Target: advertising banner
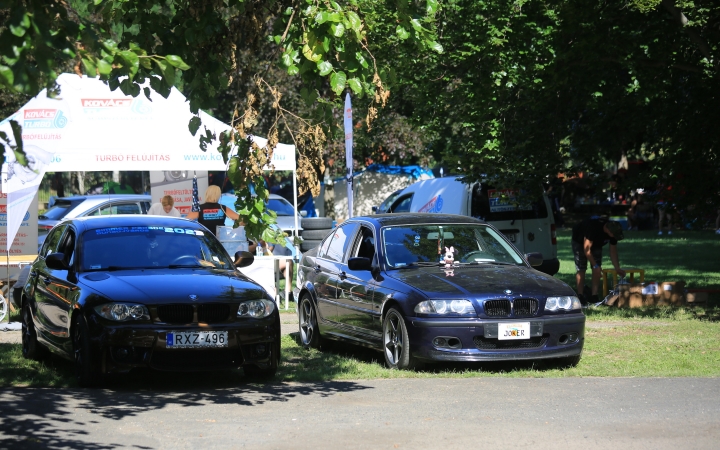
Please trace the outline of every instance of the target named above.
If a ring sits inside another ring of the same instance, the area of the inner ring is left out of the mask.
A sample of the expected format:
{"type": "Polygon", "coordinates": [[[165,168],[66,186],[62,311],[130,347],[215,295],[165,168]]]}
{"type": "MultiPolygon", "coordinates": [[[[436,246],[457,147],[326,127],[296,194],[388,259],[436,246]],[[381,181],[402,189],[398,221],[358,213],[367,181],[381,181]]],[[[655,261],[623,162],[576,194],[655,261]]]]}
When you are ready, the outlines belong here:
{"type": "MultiPolygon", "coordinates": [[[[10,237],[8,233],[8,219],[10,215],[8,213],[8,194],[0,193],[0,248],[4,254],[8,248],[10,256],[25,255],[36,255],[38,244],[38,231],[37,218],[38,199],[35,193],[31,198],[22,214],[18,214],[20,222],[16,233],[10,237]],[[10,245],[8,245],[8,239],[10,239],[10,245]]],[[[0,279],[5,279],[7,275],[5,265],[6,255],[0,253],[0,263],[2,263],[0,273],[0,279]]],[[[10,276],[17,271],[17,267],[11,267],[10,272],[10,276]]]]}
{"type": "Polygon", "coordinates": [[[172,195],[174,202],[174,207],[184,216],[191,212],[192,208],[193,176],[197,175],[198,191],[200,204],[204,201],[203,196],[208,186],[208,171],[150,171],[151,196],[153,204],[160,202],[162,197],[166,195],[172,195]]]}

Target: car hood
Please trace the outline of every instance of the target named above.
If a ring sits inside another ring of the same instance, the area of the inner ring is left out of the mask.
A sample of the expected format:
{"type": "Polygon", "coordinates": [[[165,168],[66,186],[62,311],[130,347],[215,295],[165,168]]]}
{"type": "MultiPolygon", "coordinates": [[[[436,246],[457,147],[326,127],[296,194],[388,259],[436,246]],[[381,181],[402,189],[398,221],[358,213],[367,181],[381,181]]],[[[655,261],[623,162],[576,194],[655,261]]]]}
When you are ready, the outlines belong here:
{"type": "Polygon", "coordinates": [[[201,269],[153,269],[149,270],[140,270],[105,272],[93,272],[81,275],[79,282],[114,301],[135,302],[146,304],[162,304],[184,302],[194,295],[196,302],[236,302],[241,300],[266,298],[267,294],[259,285],[238,272],[201,269]]]}
{"type": "MultiPolygon", "coordinates": [[[[277,216],[276,221],[277,224],[283,231],[294,230],[296,226],[295,223],[295,218],[292,216],[277,216]]],[[[303,230],[301,224],[301,217],[298,216],[297,224],[299,232],[303,230]]]]}
{"type": "Polygon", "coordinates": [[[458,266],[452,269],[446,269],[442,267],[430,267],[410,268],[388,271],[387,275],[416,289],[430,298],[438,298],[458,296],[469,297],[503,297],[508,295],[528,297],[544,297],[550,295],[575,295],[573,290],[566,284],[559,280],[541,272],[521,266],[480,265],[482,266],[458,266]]]}

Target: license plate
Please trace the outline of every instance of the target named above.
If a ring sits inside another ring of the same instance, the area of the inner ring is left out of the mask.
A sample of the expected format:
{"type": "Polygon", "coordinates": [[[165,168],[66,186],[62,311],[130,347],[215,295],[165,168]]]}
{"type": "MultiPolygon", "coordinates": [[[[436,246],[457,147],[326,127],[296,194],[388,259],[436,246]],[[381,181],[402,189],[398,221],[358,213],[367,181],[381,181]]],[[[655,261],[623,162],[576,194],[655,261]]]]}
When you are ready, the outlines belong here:
{"type": "Polygon", "coordinates": [[[516,234],[514,233],[509,233],[511,234],[506,234],[506,237],[513,243],[517,242],[516,241],[516,234]]]}
{"type": "Polygon", "coordinates": [[[498,323],[498,340],[507,340],[530,339],[530,322],[520,322],[518,323],[498,323]]]}
{"type": "Polygon", "coordinates": [[[228,347],[228,335],[227,331],[192,331],[190,332],[168,332],[166,335],[166,348],[183,348],[228,347]]]}

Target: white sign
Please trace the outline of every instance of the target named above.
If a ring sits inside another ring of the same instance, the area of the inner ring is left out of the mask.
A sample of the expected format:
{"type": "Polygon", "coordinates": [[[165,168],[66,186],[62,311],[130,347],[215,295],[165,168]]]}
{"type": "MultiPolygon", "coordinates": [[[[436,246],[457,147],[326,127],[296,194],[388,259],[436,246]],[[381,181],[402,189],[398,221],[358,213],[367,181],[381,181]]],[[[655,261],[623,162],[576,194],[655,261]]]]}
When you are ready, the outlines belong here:
{"type": "Polygon", "coordinates": [[[175,207],[183,217],[190,213],[192,209],[192,185],[193,177],[197,175],[198,189],[198,199],[200,204],[204,202],[203,197],[208,186],[208,171],[150,171],[151,196],[153,204],[161,202],[162,197],[169,195],[173,197],[175,207]]]}
{"type": "MultiPolygon", "coordinates": [[[[36,194],[28,204],[27,209],[20,214],[18,214],[20,222],[17,232],[12,240],[9,250],[10,255],[36,255],[38,243],[38,199],[36,194]]],[[[8,194],[0,193],[0,248],[4,252],[8,247],[8,194]]],[[[1,255],[0,259],[5,259],[5,255],[1,255]]]]}

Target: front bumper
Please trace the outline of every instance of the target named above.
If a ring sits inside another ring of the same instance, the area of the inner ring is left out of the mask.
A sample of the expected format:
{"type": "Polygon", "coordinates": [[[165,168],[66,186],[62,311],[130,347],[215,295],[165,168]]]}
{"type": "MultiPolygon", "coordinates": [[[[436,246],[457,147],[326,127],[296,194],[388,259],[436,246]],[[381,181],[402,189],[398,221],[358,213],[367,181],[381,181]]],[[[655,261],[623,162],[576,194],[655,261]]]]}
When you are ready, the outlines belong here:
{"type": "Polygon", "coordinates": [[[581,313],[558,316],[552,316],[512,319],[456,319],[420,318],[414,317],[406,319],[412,354],[416,358],[433,361],[494,361],[547,359],[576,356],[582,353],[584,342],[585,316],[581,313]],[[531,337],[526,340],[497,340],[497,329],[500,322],[530,322],[531,337]],[[451,348],[446,345],[438,345],[434,342],[437,337],[455,345],[451,348]]]}
{"type": "Polygon", "coordinates": [[[150,368],[158,370],[181,371],[199,371],[238,368],[246,364],[256,365],[261,367],[270,364],[272,353],[280,350],[280,321],[277,312],[264,319],[251,319],[234,322],[200,326],[196,324],[188,325],[172,325],[155,323],[143,324],[112,324],[94,315],[88,319],[93,360],[97,362],[102,373],[125,373],[135,368],[150,368]],[[166,347],[166,333],[183,331],[228,331],[228,346],[220,348],[179,348],[175,349],[166,347]]]}

